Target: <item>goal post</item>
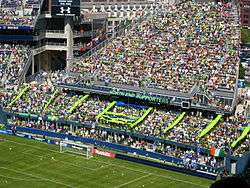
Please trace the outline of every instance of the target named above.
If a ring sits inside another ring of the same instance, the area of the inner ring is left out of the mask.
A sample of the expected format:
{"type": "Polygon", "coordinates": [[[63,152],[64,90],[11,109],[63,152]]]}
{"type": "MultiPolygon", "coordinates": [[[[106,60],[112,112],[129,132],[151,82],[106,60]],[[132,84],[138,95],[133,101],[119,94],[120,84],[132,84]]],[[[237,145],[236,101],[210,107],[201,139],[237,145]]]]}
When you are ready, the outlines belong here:
{"type": "Polygon", "coordinates": [[[87,159],[91,158],[93,155],[94,150],[94,146],[92,145],[85,144],[71,141],[61,141],[60,144],[60,152],[67,152],[81,155],[86,156],[87,159]]]}

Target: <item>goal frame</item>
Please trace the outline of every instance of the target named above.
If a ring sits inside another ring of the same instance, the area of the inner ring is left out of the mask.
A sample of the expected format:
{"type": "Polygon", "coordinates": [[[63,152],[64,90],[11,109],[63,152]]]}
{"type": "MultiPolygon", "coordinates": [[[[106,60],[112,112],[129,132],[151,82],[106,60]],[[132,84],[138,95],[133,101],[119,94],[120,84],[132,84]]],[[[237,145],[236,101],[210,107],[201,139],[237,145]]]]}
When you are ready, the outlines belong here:
{"type": "Polygon", "coordinates": [[[93,157],[94,149],[94,145],[86,144],[72,141],[68,141],[65,140],[61,141],[59,145],[60,147],[60,153],[62,153],[66,152],[80,155],[84,156],[88,159],[91,159],[89,158],[93,157]],[[69,148],[79,149],[79,152],[72,150],[68,149],[70,150],[65,150],[63,149],[68,147],[69,148]],[[86,149],[86,153],[84,152],[80,152],[85,150],[83,149],[85,148],[86,149]],[[67,146],[69,145],[70,147],[67,146]]]}

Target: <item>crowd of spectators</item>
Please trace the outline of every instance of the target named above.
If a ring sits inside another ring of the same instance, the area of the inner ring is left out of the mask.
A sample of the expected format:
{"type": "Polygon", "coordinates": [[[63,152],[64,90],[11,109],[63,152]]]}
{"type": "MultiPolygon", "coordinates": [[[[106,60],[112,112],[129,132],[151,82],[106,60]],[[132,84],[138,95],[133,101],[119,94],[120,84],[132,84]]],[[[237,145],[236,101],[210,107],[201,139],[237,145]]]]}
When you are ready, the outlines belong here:
{"type": "Polygon", "coordinates": [[[151,136],[163,138],[165,137],[164,132],[165,128],[177,117],[178,113],[179,112],[173,111],[168,111],[158,110],[154,110],[153,113],[149,114],[147,118],[142,123],[142,124],[136,127],[135,126],[135,131],[145,135],[147,136],[151,136]]]}
{"type": "Polygon", "coordinates": [[[212,121],[213,117],[209,118],[202,116],[202,113],[200,112],[195,112],[197,113],[192,112],[191,113],[186,115],[186,116],[173,130],[168,132],[166,138],[167,136],[167,139],[187,144],[191,144],[194,145],[197,141],[197,137],[202,130],[212,121]]]}
{"type": "Polygon", "coordinates": [[[0,13],[0,24],[6,25],[17,26],[31,26],[35,23],[32,22],[34,21],[37,14],[38,8],[39,10],[40,1],[38,0],[2,0],[0,6],[1,6],[0,13]]]}
{"type": "Polygon", "coordinates": [[[19,77],[20,74],[24,67],[24,66],[28,59],[31,52],[30,47],[27,45],[0,43],[0,81],[1,85],[5,87],[7,89],[12,89],[18,85],[19,77]]]}
{"type": "MultiPolygon", "coordinates": [[[[230,147],[230,144],[238,138],[241,134],[244,127],[249,126],[250,126],[249,121],[248,121],[243,117],[245,116],[241,116],[237,117],[227,117],[224,121],[219,123],[212,132],[205,137],[200,140],[200,141],[204,147],[208,147],[212,145],[218,148],[226,147],[230,147]]],[[[248,135],[243,143],[237,148],[233,151],[235,155],[239,155],[241,156],[244,152],[242,151],[249,151],[250,147],[249,142],[250,144],[250,136],[248,133],[248,135]]]]}
{"type": "Polygon", "coordinates": [[[104,48],[98,51],[91,56],[73,64],[70,71],[85,74],[92,74],[98,80],[109,83],[126,84],[138,87],[150,87],[185,92],[190,92],[191,88],[196,84],[200,85],[204,90],[212,92],[219,88],[234,90],[236,82],[236,74],[239,63],[238,50],[239,45],[238,26],[231,9],[231,5],[209,3],[201,4],[190,1],[188,1],[177,6],[172,6],[170,12],[160,12],[144,21],[138,25],[134,25],[131,30],[127,31],[126,35],[115,38],[104,48]]]}
{"type": "MultiPolygon", "coordinates": [[[[207,135],[198,140],[198,136],[216,116],[211,114],[203,114],[199,111],[187,112],[183,119],[176,125],[171,130],[165,131],[170,125],[181,113],[181,111],[171,109],[167,110],[156,108],[149,114],[136,126],[132,127],[127,124],[118,124],[116,122],[102,121],[96,117],[113,101],[109,100],[97,95],[90,95],[71,112],[69,110],[84,96],[71,91],[59,89],[49,84],[42,85],[34,83],[30,85],[30,89],[18,100],[12,106],[5,104],[5,110],[20,113],[34,114],[40,116],[53,116],[63,120],[79,122],[83,124],[99,125],[107,127],[148,136],[169,140],[184,144],[196,146],[198,144],[207,149],[212,147],[219,148],[229,147],[240,135],[244,127],[249,126],[249,122],[242,115],[226,117],[218,122],[218,123],[207,135]],[[45,107],[53,97],[53,101],[46,109],[45,107]]],[[[122,107],[118,105],[113,106],[109,111],[112,116],[120,116],[123,118],[129,118],[134,117],[141,118],[146,110],[140,110],[132,107],[132,103],[129,107],[122,107]]],[[[235,155],[242,155],[249,147],[249,137],[247,137],[243,143],[233,151],[235,155]]],[[[15,96],[4,96],[3,94],[2,98],[10,102],[15,96]],[[12,99],[8,99],[8,97],[12,97],[12,99]]],[[[146,109],[150,107],[145,107],[146,109]]]]}

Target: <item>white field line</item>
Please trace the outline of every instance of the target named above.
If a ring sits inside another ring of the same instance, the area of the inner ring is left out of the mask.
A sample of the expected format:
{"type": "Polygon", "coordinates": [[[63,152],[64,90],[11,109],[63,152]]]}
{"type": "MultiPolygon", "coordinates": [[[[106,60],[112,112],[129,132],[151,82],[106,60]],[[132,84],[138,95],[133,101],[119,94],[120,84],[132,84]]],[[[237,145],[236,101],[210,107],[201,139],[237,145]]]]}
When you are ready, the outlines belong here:
{"type": "MultiPolygon", "coordinates": [[[[98,171],[98,170],[101,170],[102,168],[105,168],[110,166],[114,166],[112,164],[106,164],[106,165],[103,165],[97,168],[94,168],[93,171],[98,171]]],[[[105,163],[104,163],[105,164],[105,163]]]]}
{"type": "Polygon", "coordinates": [[[2,167],[0,167],[0,169],[4,169],[5,170],[10,171],[21,174],[32,177],[45,181],[54,183],[60,185],[64,185],[62,186],[73,188],[73,186],[63,183],[59,181],[54,180],[46,178],[36,175],[30,173],[26,173],[21,171],[8,168],[2,167]]]}
{"type": "MultiPolygon", "coordinates": [[[[204,187],[207,188],[207,186],[202,185],[188,181],[171,177],[169,176],[162,175],[154,173],[149,173],[151,172],[136,169],[128,167],[121,165],[114,164],[106,162],[101,162],[93,158],[89,160],[93,160],[99,163],[117,167],[119,168],[123,168],[136,172],[138,172],[146,174],[152,174],[152,175],[167,179],[177,181],[188,184],[193,185],[200,187],[204,187]]],[[[6,141],[21,145],[23,145],[35,148],[40,150],[44,150],[45,149],[37,146],[32,146],[28,144],[21,143],[6,139],[6,141]]],[[[50,149],[46,149],[46,150],[58,153],[60,153],[59,151],[50,149]]],[[[64,153],[78,158],[80,157],[75,155],[68,153],[64,153]]],[[[86,160],[88,160],[90,159],[80,158],[86,160]]],[[[45,144],[47,143],[42,143],[45,144]]]]}
{"type": "MultiPolygon", "coordinates": [[[[76,167],[86,168],[84,169],[95,171],[100,169],[98,168],[102,168],[100,167],[96,168],[92,169],[94,168],[89,168],[81,165],[77,165],[72,163],[58,160],[54,159],[52,159],[52,160],[68,165],[76,167]]],[[[27,149],[29,150],[26,150],[22,152],[19,153],[22,153],[26,155],[30,155],[42,158],[50,158],[49,156],[50,154],[43,155],[39,155],[31,153],[27,153],[35,150],[31,149],[27,149]]],[[[32,146],[25,144],[20,143],[12,141],[7,140],[9,141],[7,142],[12,142],[16,144],[28,146],[38,149],[43,149],[35,146],[32,146]]],[[[50,151],[57,152],[55,153],[60,153],[59,151],[47,149],[50,151]]],[[[74,156],[76,155],[74,154],[70,154],[74,156]]],[[[40,164],[39,166],[43,164],[45,163],[40,164]]],[[[31,169],[33,168],[32,166],[31,169]]],[[[66,154],[68,154],[67,152],[66,154]]],[[[85,159],[84,157],[83,159],[85,159]]]]}
{"type": "MultiPolygon", "coordinates": [[[[99,170],[101,168],[108,167],[106,166],[110,166],[113,164],[98,161],[94,160],[97,162],[101,164],[106,164],[105,166],[97,167],[98,168],[93,168],[83,167],[82,165],[78,165],[67,162],[61,161],[54,159],[56,161],[66,164],[77,167],[86,168],[84,169],[95,171],[99,170]]],[[[46,150],[43,148],[41,148],[37,146],[27,145],[29,144],[19,143],[14,141],[8,140],[6,140],[6,141],[14,143],[20,145],[28,146],[33,148],[41,150],[46,150]]],[[[50,154],[43,155],[39,155],[31,153],[28,153],[28,151],[33,151],[32,149],[28,149],[23,152],[20,152],[28,155],[31,155],[39,157],[46,157],[48,158],[50,154]]],[[[63,153],[65,154],[73,156],[77,158],[80,158],[86,160],[90,160],[85,158],[84,158],[80,156],[76,156],[75,154],[67,153],[63,153]]],[[[45,149],[49,151],[51,151],[57,153],[58,153],[62,154],[61,153],[60,151],[49,149],[45,149]]]]}
{"type": "Polygon", "coordinates": [[[34,169],[46,164],[52,162],[50,161],[44,161],[46,162],[41,163],[43,162],[39,162],[39,164],[31,166],[27,168],[23,168],[21,171],[23,172],[34,169]]]}
{"type": "MultiPolygon", "coordinates": [[[[61,163],[66,164],[66,165],[75,167],[82,168],[93,171],[94,170],[96,169],[86,167],[81,165],[78,165],[68,162],[55,159],[51,159],[51,160],[61,163]]],[[[48,158],[50,157],[45,155],[43,156],[44,155],[39,155],[31,153],[24,153],[27,155],[36,156],[37,157],[48,158]]]]}
{"type": "Polygon", "coordinates": [[[120,188],[127,185],[135,182],[145,178],[153,174],[148,174],[143,176],[142,176],[127,182],[122,184],[118,186],[113,187],[115,188],[120,188]]]}
{"type": "Polygon", "coordinates": [[[0,177],[7,178],[7,179],[11,179],[21,181],[30,181],[28,182],[39,181],[37,180],[36,180],[32,179],[34,180],[30,179],[16,178],[11,176],[1,175],[0,173],[0,177]]]}

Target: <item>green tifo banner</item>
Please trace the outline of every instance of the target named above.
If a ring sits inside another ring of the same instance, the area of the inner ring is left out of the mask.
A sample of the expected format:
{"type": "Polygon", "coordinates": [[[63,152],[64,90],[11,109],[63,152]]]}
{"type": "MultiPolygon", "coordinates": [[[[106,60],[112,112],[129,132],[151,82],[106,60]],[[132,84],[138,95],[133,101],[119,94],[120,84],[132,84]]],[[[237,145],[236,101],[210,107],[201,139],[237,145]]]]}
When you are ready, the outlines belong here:
{"type": "Polygon", "coordinates": [[[217,125],[217,124],[220,120],[222,117],[222,115],[217,115],[217,117],[209,123],[207,127],[204,129],[202,131],[198,136],[198,140],[199,139],[203,137],[209,132],[210,132],[211,129],[216,125],[217,125]]]}
{"type": "Polygon", "coordinates": [[[246,127],[238,139],[231,144],[232,149],[233,148],[236,147],[238,143],[242,140],[249,134],[250,130],[250,126],[246,127]]]}
{"type": "Polygon", "coordinates": [[[169,130],[173,128],[182,121],[182,120],[186,114],[186,112],[181,113],[168,127],[164,130],[164,133],[168,132],[169,130]]]}

